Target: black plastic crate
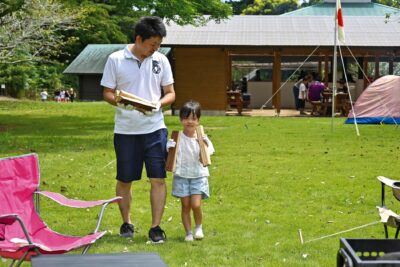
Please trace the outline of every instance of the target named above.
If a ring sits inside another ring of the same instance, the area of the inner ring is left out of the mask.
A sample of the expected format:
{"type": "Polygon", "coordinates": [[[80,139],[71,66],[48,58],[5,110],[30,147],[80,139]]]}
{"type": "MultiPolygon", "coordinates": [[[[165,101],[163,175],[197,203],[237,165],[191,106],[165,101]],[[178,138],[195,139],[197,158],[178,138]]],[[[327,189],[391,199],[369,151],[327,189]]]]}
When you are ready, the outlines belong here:
{"type": "Polygon", "coordinates": [[[400,239],[350,239],[340,238],[340,248],[337,255],[337,266],[343,267],[344,266],[348,267],[357,266],[380,266],[384,267],[395,266],[400,266],[400,239]],[[392,259],[384,259],[388,257],[392,259]]]}

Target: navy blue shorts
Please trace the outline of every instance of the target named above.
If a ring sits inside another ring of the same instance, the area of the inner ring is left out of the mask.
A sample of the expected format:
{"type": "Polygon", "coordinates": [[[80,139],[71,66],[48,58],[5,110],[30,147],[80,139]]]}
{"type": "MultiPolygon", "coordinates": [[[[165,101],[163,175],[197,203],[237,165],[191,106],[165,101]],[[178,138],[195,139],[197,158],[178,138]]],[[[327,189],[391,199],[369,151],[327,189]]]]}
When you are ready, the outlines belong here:
{"type": "Polygon", "coordinates": [[[166,178],[165,163],[167,154],[166,145],[168,134],[167,129],[163,128],[152,133],[135,135],[114,134],[114,146],[116,154],[117,168],[117,174],[116,179],[122,182],[128,183],[139,179],[140,181],[144,162],[148,178],[166,178]]]}

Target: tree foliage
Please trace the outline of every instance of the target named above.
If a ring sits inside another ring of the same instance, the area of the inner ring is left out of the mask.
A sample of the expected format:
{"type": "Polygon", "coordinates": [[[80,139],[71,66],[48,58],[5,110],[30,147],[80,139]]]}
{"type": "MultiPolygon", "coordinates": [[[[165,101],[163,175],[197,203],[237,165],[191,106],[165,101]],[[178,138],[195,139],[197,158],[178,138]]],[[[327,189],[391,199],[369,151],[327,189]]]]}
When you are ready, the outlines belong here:
{"type": "Polygon", "coordinates": [[[243,10],[248,6],[254,4],[254,0],[246,0],[238,1],[230,0],[225,2],[229,4],[232,6],[232,10],[234,15],[238,15],[242,14],[243,10]]]}
{"type": "Polygon", "coordinates": [[[371,1],[374,2],[385,5],[393,7],[400,8],[400,0],[375,0],[371,1]]]}
{"type": "Polygon", "coordinates": [[[187,1],[165,0],[145,1],[134,1],[138,3],[134,6],[138,11],[147,12],[150,14],[162,17],[169,21],[173,21],[180,25],[190,24],[197,25],[201,25],[210,20],[214,20],[219,21],[228,17],[231,13],[231,9],[228,4],[223,3],[219,0],[197,0],[187,1]],[[210,15],[206,17],[203,15],[210,15]]]}
{"type": "Polygon", "coordinates": [[[0,4],[0,18],[1,18],[21,8],[24,3],[24,0],[3,0],[0,4]]]}
{"type": "Polygon", "coordinates": [[[254,3],[247,6],[242,12],[242,14],[251,15],[277,15],[292,11],[297,9],[298,5],[296,0],[254,0],[254,3]]]}
{"type": "Polygon", "coordinates": [[[300,6],[301,8],[304,7],[310,6],[318,4],[323,3],[323,0],[309,0],[307,1],[303,1],[300,6]]]}
{"type": "Polygon", "coordinates": [[[36,0],[14,1],[13,0],[2,2],[0,12],[2,15],[0,18],[0,64],[7,64],[28,61],[39,61],[48,60],[56,56],[60,53],[62,47],[65,43],[63,32],[74,27],[76,23],[77,16],[65,8],[59,3],[48,0],[36,0]]]}

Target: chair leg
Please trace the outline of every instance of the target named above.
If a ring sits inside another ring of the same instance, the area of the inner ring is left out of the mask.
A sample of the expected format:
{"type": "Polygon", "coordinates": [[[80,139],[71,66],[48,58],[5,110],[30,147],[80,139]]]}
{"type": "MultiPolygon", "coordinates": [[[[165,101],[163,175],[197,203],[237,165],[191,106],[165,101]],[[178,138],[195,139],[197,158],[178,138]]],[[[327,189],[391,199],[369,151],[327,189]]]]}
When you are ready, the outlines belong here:
{"type": "Polygon", "coordinates": [[[388,239],[388,232],[387,225],[384,225],[385,234],[385,238],[388,239]]]}
{"type": "Polygon", "coordinates": [[[16,266],[17,267],[19,267],[25,260],[27,256],[30,251],[31,250],[27,250],[23,255],[19,261],[18,262],[16,266]]]}
{"type": "Polygon", "coordinates": [[[85,247],[83,250],[81,254],[82,254],[82,255],[87,253],[87,252],[91,246],[91,244],[90,244],[86,246],[85,247]]]}
{"type": "Polygon", "coordinates": [[[13,267],[14,263],[15,264],[16,261],[17,260],[13,259],[10,264],[9,267],[13,267]]]}

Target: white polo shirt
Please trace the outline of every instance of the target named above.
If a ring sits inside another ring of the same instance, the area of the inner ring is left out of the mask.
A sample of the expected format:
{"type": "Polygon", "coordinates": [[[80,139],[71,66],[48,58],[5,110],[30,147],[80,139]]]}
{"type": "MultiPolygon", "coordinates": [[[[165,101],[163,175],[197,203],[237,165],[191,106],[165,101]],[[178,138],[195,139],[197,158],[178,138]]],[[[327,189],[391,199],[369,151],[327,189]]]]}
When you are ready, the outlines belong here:
{"type": "MultiPolygon", "coordinates": [[[[171,67],[169,62],[165,55],[155,52],[152,56],[145,58],[142,63],[133,55],[127,45],[125,49],[112,53],[109,57],[105,66],[101,83],[102,86],[112,89],[123,90],[153,102],[157,102],[161,97],[162,86],[166,86],[174,83],[171,67]]],[[[117,107],[115,115],[115,125],[114,132],[121,134],[145,134],[153,132],[162,128],[166,128],[163,115],[162,110],[151,115],[145,115],[135,110],[128,110],[117,107]]]]}

